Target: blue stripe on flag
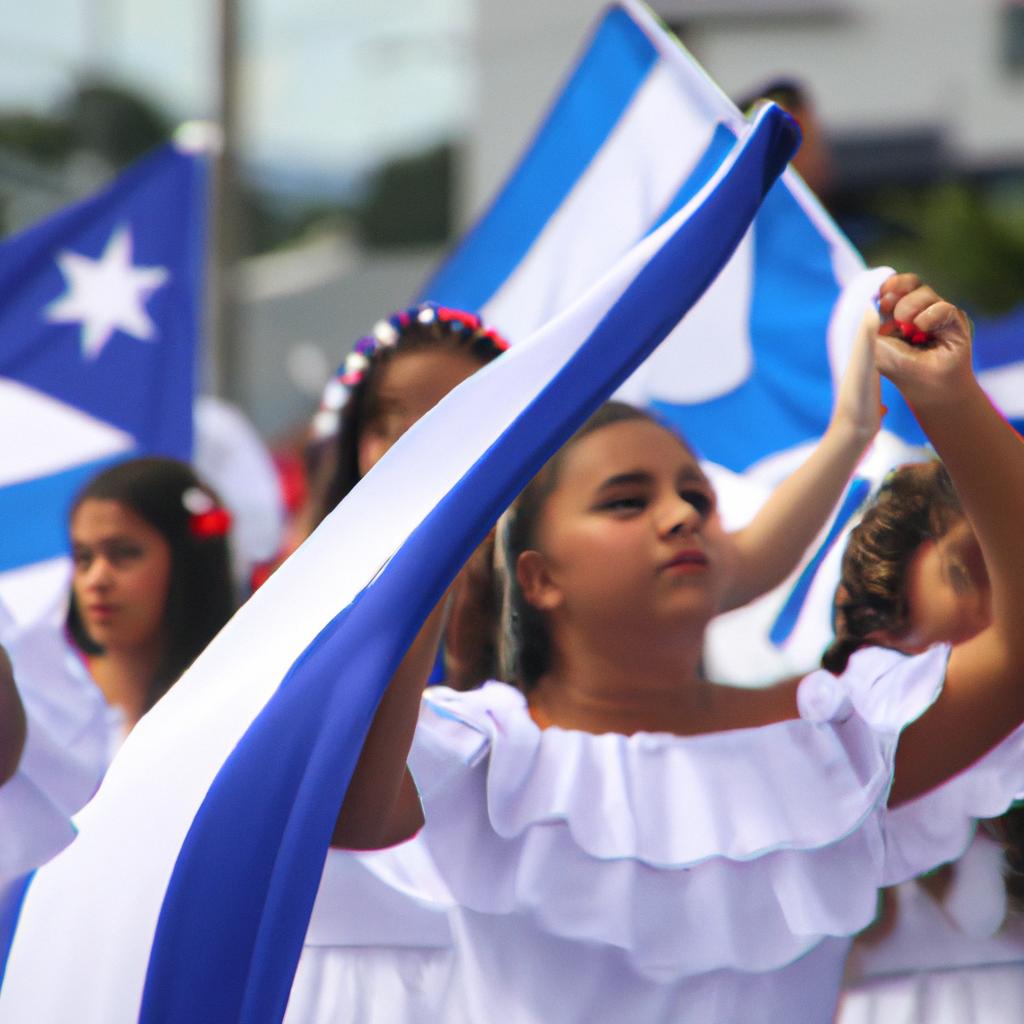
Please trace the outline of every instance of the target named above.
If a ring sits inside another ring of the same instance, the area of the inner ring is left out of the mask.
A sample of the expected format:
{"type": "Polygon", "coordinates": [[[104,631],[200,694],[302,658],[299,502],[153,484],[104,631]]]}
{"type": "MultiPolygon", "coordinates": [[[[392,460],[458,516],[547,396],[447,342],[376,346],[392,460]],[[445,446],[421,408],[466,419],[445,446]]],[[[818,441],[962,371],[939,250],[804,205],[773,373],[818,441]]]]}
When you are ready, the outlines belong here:
{"type": "Polygon", "coordinates": [[[649,261],[573,356],[423,521],[376,578],[306,649],[219,772],[183,844],[163,903],[153,943],[140,1016],[140,1024],[191,1024],[198,1019],[270,1024],[283,1016],[338,809],[372,716],[387,683],[431,608],[502,510],[575,428],[654,348],[713,279],[747,229],[770,178],[780,173],[795,145],[795,126],[778,109],[770,108],[760,118],[736,161],[714,190],[649,261]]]}
{"type": "Polygon", "coordinates": [[[975,320],[973,351],[975,365],[978,370],[995,369],[1024,361],[1024,309],[1019,308],[1000,318],[975,320]]]}
{"type": "Polygon", "coordinates": [[[522,160],[491,207],[421,291],[421,300],[443,296],[446,304],[468,310],[479,310],[488,302],[527,253],[538,235],[575,185],[606,140],[658,57],[655,47],[625,11],[615,7],[606,14],[596,30],[595,37],[522,160]]]}
{"type": "Polygon", "coordinates": [[[34,873],[31,872],[23,877],[10,882],[0,889],[0,990],[2,988],[8,957],[22,906],[34,873]]]}
{"type": "Polygon", "coordinates": [[[826,428],[832,403],[832,388],[825,333],[839,289],[835,279],[829,245],[782,181],[769,191],[754,225],[754,268],[749,335],[754,345],[754,370],[747,380],[728,394],[703,402],[683,404],[653,401],[656,411],[683,432],[703,457],[742,472],[764,457],[820,437],[826,428]]]}
{"type": "Polygon", "coordinates": [[[784,644],[792,634],[818,570],[851,518],[861,506],[870,492],[871,485],[868,479],[857,477],[851,484],[826,538],[800,575],[771,628],[769,635],[771,642],[777,646],[784,644]]]}
{"type": "Polygon", "coordinates": [[[74,496],[94,475],[114,462],[123,460],[134,453],[127,452],[82,464],[55,474],[10,485],[0,488],[0,523],[4,524],[0,536],[0,573],[33,563],[58,557],[68,553],[67,519],[74,496]]]}

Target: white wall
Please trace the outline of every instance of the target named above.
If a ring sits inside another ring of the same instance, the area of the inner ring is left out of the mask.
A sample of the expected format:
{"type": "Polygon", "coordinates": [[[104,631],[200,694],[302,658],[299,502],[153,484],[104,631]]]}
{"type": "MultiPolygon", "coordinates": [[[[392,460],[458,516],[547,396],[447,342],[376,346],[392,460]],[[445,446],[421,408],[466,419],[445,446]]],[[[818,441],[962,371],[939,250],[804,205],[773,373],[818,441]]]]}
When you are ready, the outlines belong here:
{"type": "MultiPolygon", "coordinates": [[[[1002,65],[1001,12],[1007,0],[833,0],[813,15],[792,12],[801,6],[789,0],[733,0],[729,7],[744,6],[766,12],[731,16],[703,13],[687,19],[685,37],[689,48],[726,91],[737,96],[779,74],[800,78],[810,86],[825,129],[831,133],[942,128],[952,150],[974,164],[1024,160],[1024,74],[1010,75],[1002,65]]],[[[478,118],[467,158],[463,220],[468,219],[500,184],[604,4],[596,0],[479,0],[476,37],[480,82],[478,118]]],[[[676,18],[686,11],[722,11],[714,0],[663,0],[653,6],[667,17],[676,18]]]]}

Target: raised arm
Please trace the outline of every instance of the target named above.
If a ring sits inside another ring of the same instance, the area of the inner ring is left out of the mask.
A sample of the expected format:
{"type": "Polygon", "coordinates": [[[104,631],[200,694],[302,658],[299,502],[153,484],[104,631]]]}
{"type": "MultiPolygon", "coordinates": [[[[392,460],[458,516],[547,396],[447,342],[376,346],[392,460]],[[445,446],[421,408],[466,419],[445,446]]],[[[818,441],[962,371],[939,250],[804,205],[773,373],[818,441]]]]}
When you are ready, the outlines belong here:
{"type": "Polygon", "coordinates": [[[860,458],[879,429],[881,412],[878,374],[874,366],[873,341],[879,322],[877,314],[870,309],[860,324],[827,431],[805,462],[776,488],[752,521],[733,535],[736,551],[734,582],[726,595],[723,611],[740,607],[778,585],[792,572],[833,511],[860,458]]]}
{"type": "Polygon", "coordinates": [[[443,629],[448,602],[447,594],[427,619],[392,679],[379,705],[343,802],[332,837],[331,846],[348,849],[378,849],[393,845],[413,836],[423,825],[422,809],[414,782],[406,764],[417,722],[421,697],[435,659],[443,629]]]}
{"type": "Polygon", "coordinates": [[[15,685],[12,668],[5,650],[0,645],[0,785],[8,781],[14,774],[19,764],[26,736],[26,720],[24,710],[15,685]]]}
{"type": "Polygon", "coordinates": [[[1021,540],[1021,525],[1024,520],[1024,444],[994,408],[981,389],[971,367],[970,325],[965,315],[911,275],[896,275],[883,285],[881,311],[933,335],[933,343],[917,347],[889,337],[876,337],[876,359],[879,370],[899,387],[946,466],[979,545],[990,584],[991,624],[977,635],[953,648],[942,693],[933,706],[904,732],[898,749],[892,805],[920,795],[966,767],[1007,735],[1024,717],[1024,544],[1021,540]]]}

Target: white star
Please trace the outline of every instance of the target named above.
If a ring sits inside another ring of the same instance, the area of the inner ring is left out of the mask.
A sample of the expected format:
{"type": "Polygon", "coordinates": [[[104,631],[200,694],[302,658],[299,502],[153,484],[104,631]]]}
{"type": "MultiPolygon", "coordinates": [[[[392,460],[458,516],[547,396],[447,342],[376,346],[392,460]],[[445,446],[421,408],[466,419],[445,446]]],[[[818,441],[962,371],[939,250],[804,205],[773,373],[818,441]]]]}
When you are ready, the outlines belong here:
{"type": "Polygon", "coordinates": [[[67,250],[57,255],[57,262],[68,286],[68,291],[45,309],[47,321],[61,323],[80,323],[82,327],[81,344],[85,359],[95,359],[117,329],[141,341],[153,340],[157,329],[144,308],[148,299],[170,276],[165,267],[137,267],[132,264],[133,241],[131,230],[126,224],[115,230],[98,260],[67,250]]]}

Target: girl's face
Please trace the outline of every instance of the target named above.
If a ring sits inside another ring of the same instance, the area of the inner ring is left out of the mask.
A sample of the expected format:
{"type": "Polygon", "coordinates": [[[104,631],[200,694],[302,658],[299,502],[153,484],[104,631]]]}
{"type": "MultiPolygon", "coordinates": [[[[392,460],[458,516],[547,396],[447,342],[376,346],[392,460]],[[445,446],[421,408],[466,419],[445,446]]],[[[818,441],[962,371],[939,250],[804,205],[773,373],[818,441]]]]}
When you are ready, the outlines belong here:
{"type": "Polygon", "coordinates": [[[719,608],[727,562],[727,541],[717,514],[714,492],[691,453],[669,431],[644,419],[616,423],[599,429],[574,444],[561,461],[556,485],[539,515],[536,550],[519,556],[518,575],[525,599],[543,611],[589,623],[596,628],[616,628],[634,620],[648,626],[660,622],[704,624],[719,608]]]}
{"type": "Polygon", "coordinates": [[[82,502],[72,516],[70,528],[73,564],[73,592],[83,625],[90,638],[108,652],[143,651],[162,642],[164,633],[163,621],[170,581],[171,555],[169,544],[161,534],[129,508],[118,501],[88,498],[82,502]]]}
{"type": "Polygon", "coordinates": [[[912,556],[907,574],[908,627],[899,637],[894,646],[909,653],[917,653],[938,642],[961,643],[978,634],[991,623],[990,586],[981,550],[968,521],[961,517],[938,539],[925,541],[912,556]]]}
{"type": "Polygon", "coordinates": [[[479,369],[479,363],[467,354],[445,349],[433,349],[397,354],[383,367],[373,399],[372,409],[363,425],[358,443],[358,465],[360,476],[364,476],[405,432],[452,390],[479,369]]]}

